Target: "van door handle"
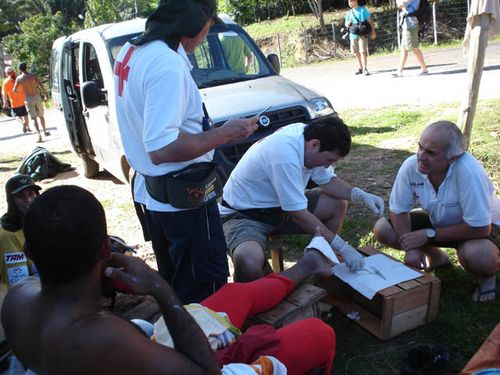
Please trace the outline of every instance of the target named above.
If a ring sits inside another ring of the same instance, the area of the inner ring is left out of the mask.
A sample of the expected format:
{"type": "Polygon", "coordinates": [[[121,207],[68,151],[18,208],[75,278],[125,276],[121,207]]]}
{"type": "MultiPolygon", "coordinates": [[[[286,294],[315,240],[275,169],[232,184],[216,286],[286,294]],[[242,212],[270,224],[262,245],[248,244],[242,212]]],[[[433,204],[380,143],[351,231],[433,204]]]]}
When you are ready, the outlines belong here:
{"type": "Polygon", "coordinates": [[[84,116],[88,119],[89,117],[89,111],[87,110],[83,110],[82,112],[84,116]]]}

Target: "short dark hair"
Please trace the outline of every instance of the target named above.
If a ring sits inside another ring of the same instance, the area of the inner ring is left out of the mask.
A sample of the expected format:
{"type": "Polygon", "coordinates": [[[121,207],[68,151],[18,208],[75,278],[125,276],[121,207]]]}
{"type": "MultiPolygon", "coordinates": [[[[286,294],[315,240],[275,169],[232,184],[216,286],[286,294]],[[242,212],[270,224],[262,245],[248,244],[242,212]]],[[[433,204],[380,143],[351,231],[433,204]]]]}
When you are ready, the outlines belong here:
{"type": "Polygon", "coordinates": [[[88,274],[96,264],[101,246],[107,235],[105,215],[103,207],[95,197],[88,191],[77,186],[66,185],[52,188],[41,194],[31,205],[26,213],[24,221],[25,249],[26,253],[34,262],[39,272],[42,283],[52,285],[61,285],[72,282],[88,274]]]}
{"type": "Polygon", "coordinates": [[[346,156],[349,153],[351,145],[351,136],[348,128],[341,118],[335,115],[330,115],[311,120],[304,131],[304,139],[307,141],[314,139],[318,139],[320,142],[320,152],[337,150],[342,156],[346,156]]]}
{"type": "Polygon", "coordinates": [[[25,63],[20,63],[18,66],[19,70],[21,70],[23,72],[27,70],[27,64],[25,63]]]}

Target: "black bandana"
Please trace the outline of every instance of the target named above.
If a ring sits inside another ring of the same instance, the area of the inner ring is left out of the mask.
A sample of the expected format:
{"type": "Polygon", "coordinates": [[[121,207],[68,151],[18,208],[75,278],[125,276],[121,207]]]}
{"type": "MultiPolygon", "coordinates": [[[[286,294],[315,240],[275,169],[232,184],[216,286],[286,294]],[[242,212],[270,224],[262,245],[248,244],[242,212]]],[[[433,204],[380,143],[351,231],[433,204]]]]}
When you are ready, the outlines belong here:
{"type": "Polygon", "coordinates": [[[161,0],[158,7],[147,19],[144,33],[131,41],[131,44],[138,46],[156,40],[162,40],[169,45],[169,47],[175,51],[178,49],[181,37],[186,37],[193,38],[199,34],[210,18],[215,18],[217,13],[217,7],[216,0],[161,0]]]}

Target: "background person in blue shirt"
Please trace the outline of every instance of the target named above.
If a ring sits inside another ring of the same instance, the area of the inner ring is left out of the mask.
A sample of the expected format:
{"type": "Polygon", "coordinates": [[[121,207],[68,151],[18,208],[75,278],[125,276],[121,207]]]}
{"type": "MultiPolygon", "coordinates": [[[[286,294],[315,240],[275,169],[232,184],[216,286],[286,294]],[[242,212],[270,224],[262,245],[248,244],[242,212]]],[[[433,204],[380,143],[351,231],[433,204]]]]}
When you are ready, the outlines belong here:
{"type": "Polygon", "coordinates": [[[408,16],[419,8],[420,0],[397,0],[397,5],[400,9],[400,24],[402,29],[401,50],[399,66],[393,74],[394,77],[403,77],[403,70],[407,60],[409,50],[413,51],[421,68],[419,72],[415,74],[418,76],[423,76],[428,74],[428,69],[421,51],[419,48],[419,35],[418,37],[419,23],[417,17],[413,16],[408,16]]]}
{"type": "MultiPolygon", "coordinates": [[[[355,54],[358,62],[359,67],[355,74],[357,75],[361,74],[365,75],[369,75],[367,68],[368,42],[368,35],[360,35],[350,32],[350,42],[351,52],[355,54]]],[[[358,0],[349,0],[349,5],[351,9],[345,16],[345,26],[349,28],[353,25],[361,23],[367,20],[371,27],[370,38],[375,40],[376,36],[375,26],[371,18],[371,14],[365,7],[358,4],[358,0]]]]}

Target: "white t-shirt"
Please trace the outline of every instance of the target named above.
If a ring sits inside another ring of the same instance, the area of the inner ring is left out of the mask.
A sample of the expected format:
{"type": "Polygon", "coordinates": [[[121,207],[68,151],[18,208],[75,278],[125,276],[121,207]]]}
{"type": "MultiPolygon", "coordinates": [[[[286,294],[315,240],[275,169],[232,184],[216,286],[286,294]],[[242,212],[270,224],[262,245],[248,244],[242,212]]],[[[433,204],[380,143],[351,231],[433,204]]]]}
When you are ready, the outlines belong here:
{"type": "Polygon", "coordinates": [[[195,162],[212,161],[213,150],[193,160],[155,165],[151,162],[148,153],[160,149],[176,140],[180,132],[195,134],[203,131],[201,123],[203,115],[201,95],[190,73],[191,65],[181,44],[176,52],[171,49],[162,41],[153,41],[145,45],[136,47],[126,43],[118,55],[115,65],[116,110],[121,137],[127,159],[132,168],[138,172],[134,189],[135,201],[146,205],[149,210],[160,211],[179,211],[170,205],[161,203],[153,199],[146,191],[143,175],[156,176],[181,169],[195,162]],[[119,66],[124,73],[120,76],[116,73],[119,66]],[[123,89],[120,96],[120,83],[123,89]],[[130,69],[127,76],[126,69],[130,69]]]}
{"type": "MultiPolygon", "coordinates": [[[[306,125],[302,123],[295,123],[282,128],[251,146],[236,166],[225,185],[223,195],[225,201],[232,207],[236,209],[265,208],[280,207],[285,211],[297,211],[307,208],[307,199],[304,193],[307,183],[311,179],[319,185],[327,184],[335,175],[332,167],[327,168],[319,167],[308,169],[304,167],[304,138],[303,133],[306,125]]],[[[233,211],[220,205],[221,214],[227,214],[233,211]]]]}
{"type": "Polygon", "coordinates": [[[473,156],[466,152],[449,166],[446,176],[436,192],[427,175],[423,174],[418,171],[416,155],[407,158],[398,172],[391,194],[389,204],[391,212],[398,214],[410,211],[413,206],[418,205],[428,213],[432,224],[437,227],[465,223],[472,227],[482,227],[492,223],[500,225],[500,200],[496,197],[493,185],[482,165],[473,156]]]}

